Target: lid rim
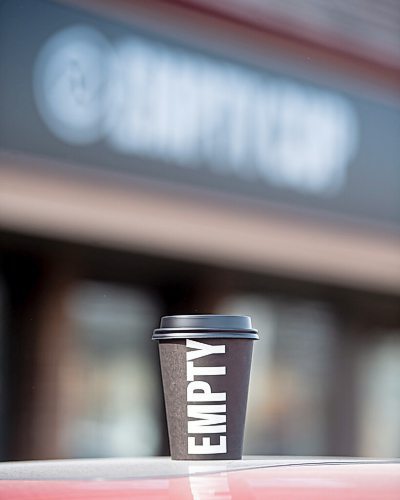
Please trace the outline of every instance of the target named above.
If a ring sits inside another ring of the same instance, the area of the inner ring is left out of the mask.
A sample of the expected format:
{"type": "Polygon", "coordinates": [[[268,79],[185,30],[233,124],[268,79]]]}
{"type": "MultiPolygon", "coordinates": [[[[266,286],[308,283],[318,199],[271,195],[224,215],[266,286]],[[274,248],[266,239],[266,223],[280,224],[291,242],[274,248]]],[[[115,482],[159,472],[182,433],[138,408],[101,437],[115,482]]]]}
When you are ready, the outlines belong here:
{"type": "Polygon", "coordinates": [[[151,340],[181,340],[193,338],[223,339],[226,338],[232,339],[259,340],[259,337],[257,333],[249,332],[240,332],[236,333],[232,332],[214,332],[199,331],[195,332],[184,332],[158,333],[154,333],[151,340]]]}
{"type": "Polygon", "coordinates": [[[231,332],[258,333],[258,330],[252,328],[247,329],[239,328],[222,328],[214,327],[216,328],[206,327],[178,327],[174,328],[158,328],[153,331],[156,332],[198,332],[196,331],[205,332],[214,332],[212,331],[221,332],[231,332]]]}
{"type": "Polygon", "coordinates": [[[160,327],[153,331],[153,340],[161,340],[165,339],[198,337],[207,338],[243,338],[258,339],[258,331],[252,327],[250,316],[240,315],[208,314],[199,314],[197,315],[176,315],[164,316],[161,318],[160,327]]]}

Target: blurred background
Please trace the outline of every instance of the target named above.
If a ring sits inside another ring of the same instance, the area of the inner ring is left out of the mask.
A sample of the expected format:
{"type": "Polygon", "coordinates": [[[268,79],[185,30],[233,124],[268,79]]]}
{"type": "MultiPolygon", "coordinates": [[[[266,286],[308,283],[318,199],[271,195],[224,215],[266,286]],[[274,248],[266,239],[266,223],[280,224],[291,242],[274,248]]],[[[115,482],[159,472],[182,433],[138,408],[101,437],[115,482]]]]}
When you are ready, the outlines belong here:
{"type": "Polygon", "coordinates": [[[398,0],[367,1],[319,0],[185,0],[88,0],[82,1],[2,0],[0,10],[0,460],[169,454],[156,344],[149,339],[162,314],[248,313],[261,334],[255,346],[244,452],[250,454],[400,456],[400,6],[398,0]]]}

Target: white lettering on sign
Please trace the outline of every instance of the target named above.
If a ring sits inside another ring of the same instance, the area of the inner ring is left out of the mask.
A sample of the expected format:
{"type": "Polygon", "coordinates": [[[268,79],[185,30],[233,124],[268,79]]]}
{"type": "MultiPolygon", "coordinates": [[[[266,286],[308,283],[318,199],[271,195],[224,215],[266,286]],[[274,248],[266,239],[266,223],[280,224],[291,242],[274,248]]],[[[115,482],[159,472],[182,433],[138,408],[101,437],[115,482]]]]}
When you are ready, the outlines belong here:
{"type": "Polygon", "coordinates": [[[226,401],[226,392],[213,392],[211,386],[207,381],[201,380],[195,380],[195,377],[217,376],[226,374],[226,366],[196,366],[194,361],[212,354],[225,354],[226,345],[212,345],[187,339],[186,342],[186,347],[193,350],[187,350],[186,355],[187,377],[188,384],[187,388],[188,446],[188,454],[208,454],[227,453],[226,430],[226,404],[202,404],[226,401]],[[211,438],[206,435],[212,435],[219,434],[217,443],[211,443],[211,438]],[[202,434],[202,436],[191,436],[191,434],[202,434]]]}
{"type": "Polygon", "coordinates": [[[98,31],[86,26],[72,26],[50,37],[40,52],[35,66],[34,87],[36,100],[40,114],[52,132],[61,139],[72,144],[88,144],[103,140],[114,152],[141,156],[169,162],[184,168],[207,169],[215,174],[234,177],[253,182],[258,181],[295,190],[327,196],[339,191],[346,181],[347,168],[357,149],[358,125],[356,114],[350,101],[338,93],[295,82],[287,78],[275,78],[241,65],[219,60],[171,45],[132,35],[118,39],[112,45],[98,31]]]}

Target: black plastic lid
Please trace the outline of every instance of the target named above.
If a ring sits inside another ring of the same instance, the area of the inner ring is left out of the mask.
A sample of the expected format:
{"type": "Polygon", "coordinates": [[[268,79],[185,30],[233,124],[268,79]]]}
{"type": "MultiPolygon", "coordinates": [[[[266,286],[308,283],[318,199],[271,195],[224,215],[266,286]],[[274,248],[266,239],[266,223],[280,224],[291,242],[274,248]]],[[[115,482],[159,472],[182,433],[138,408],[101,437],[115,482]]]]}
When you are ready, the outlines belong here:
{"type": "Polygon", "coordinates": [[[257,340],[259,339],[257,330],[252,328],[251,319],[249,316],[208,314],[206,315],[185,315],[165,316],[161,318],[160,328],[154,330],[152,340],[161,340],[185,338],[241,338],[257,340]]]}

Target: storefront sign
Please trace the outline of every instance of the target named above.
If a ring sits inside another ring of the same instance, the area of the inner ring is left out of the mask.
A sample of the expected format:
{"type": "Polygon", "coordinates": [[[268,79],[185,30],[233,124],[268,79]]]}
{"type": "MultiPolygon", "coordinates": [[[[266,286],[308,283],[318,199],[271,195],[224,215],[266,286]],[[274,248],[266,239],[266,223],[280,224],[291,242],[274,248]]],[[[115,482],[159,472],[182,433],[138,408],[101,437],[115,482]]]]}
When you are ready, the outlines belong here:
{"type": "Polygon", "coordinates": [[[292,67],[285,75],[250,66],[241,61],[224,59],[188,46],[182,46],[123,24],[119,24],[72,8],[41,0],[8,1],[1,5],[0,70],[4,76],[0,83],[0,101],[2,107],[0,145],[1,149],[43,155],[80,165],[125,172],[159,180],[197,186],[302,207],[398,223],[400,218],[396,185],[400,185],[400,173],[397,132],[400,128],[400,109],[362,98],[354,94],[299,78],[292,67]],[[369,193],[368,200],[363,200],[362,192],[369,193]]]}
{"type": "Polygon", "coordinates": [[[216,61],[201,55],[136,36],[117,38],[112,45],[99,31],[87,26],[74,25],[58,32],[45,42],[35,63],[35,98],[42,117],[51,132],[64,141],[74,145],[89,144],[103,141],[114,153],[138,155],[178,164],[183,168],[193,168],[292,188],[296,190],[328,195],[340,189],[346,179],[348,166],[357,149],[358,123],[351,101],[335,93],[295,83],[288,79],[273,78],[232,63],[216,61]]]}

